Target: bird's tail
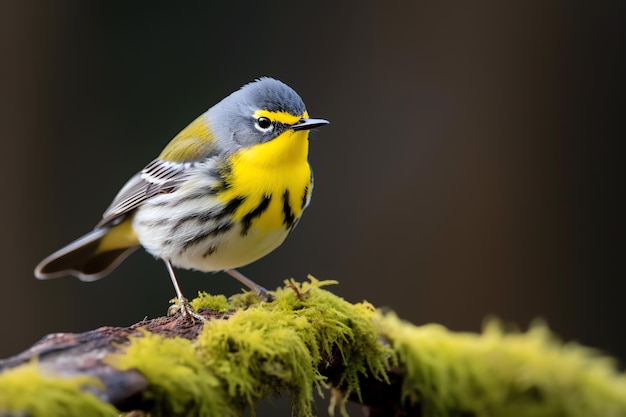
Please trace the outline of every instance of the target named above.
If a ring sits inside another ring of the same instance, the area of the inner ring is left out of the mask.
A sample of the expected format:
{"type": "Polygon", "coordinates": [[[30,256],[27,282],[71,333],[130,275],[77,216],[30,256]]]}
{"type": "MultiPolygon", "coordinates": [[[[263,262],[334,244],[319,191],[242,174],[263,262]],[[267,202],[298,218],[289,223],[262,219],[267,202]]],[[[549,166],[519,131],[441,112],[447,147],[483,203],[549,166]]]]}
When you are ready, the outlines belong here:
{"type": "Polygon", "coordinates": [[[114,225],[98,228],[76,240],[47,257],[35,267],[35,276],[39,279],[47,279],[70,275],[76,276],[83,281],[95,281],[107,275],[139,246],[139,242],[133,230],[131,217],[127,217],[121,222],[114,225]]]}

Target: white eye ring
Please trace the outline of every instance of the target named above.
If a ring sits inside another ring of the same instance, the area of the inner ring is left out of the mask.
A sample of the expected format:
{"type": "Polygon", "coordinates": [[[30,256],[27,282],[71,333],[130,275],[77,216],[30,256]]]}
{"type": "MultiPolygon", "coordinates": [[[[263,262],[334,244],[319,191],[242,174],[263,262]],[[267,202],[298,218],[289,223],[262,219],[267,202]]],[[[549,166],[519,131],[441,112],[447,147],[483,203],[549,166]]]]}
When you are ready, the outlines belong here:
{"type": "Polygon", "coordinates": [[[255,124],[255,128],[264,133],[271,131],[274,127],[274,125],[269,118],[265,117],[260,117],[256,119],[255,124]]]}

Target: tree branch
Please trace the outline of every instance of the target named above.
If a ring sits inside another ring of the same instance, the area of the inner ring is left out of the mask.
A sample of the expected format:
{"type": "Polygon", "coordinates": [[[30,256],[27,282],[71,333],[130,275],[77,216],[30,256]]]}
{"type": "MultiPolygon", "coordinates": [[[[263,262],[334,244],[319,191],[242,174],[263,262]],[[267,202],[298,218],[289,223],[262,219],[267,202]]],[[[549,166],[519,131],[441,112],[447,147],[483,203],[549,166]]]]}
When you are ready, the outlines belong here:
{"type": "Polygon", "coordinates": [[[227,302],[226,297],[201,294],[192,304],[208,321],[192,323],[178,316],[145,320],[128,327],[104,327],[80,334],[50,334],[24,352],[0,362],[0,416],[118,415],[120,411],[140,410],[153,415],[240,415],[246,407],[254,407],[259,399],[286,392],[292,400],[294,415],[312,415],[312,391],[331,386],[341,407],[347,399],[362,403],[369,416],[411,416],[468,415],[513,416],[555,415],[572,416],[626,416],[626,377],[618,373],[611,361],[583,347],[558,343],[543,326],[535,326],[528,333],[504,332],[498,324],[489,325],[482,335],[453,333],[436,324],[418,327],[377,311],[367,303],[352,304],[320,288],[330,283],[313,280],[309,283],[292,283],[276,291],[274,301],[260,304],[252,294],[242,294],[227,302]]]}

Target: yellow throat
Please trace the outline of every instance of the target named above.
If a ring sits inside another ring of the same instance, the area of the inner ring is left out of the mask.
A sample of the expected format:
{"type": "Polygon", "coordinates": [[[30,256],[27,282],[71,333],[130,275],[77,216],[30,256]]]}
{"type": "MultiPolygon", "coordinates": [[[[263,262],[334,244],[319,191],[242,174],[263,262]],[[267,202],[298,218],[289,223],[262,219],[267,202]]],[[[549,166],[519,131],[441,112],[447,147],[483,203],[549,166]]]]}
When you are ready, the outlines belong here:
{"type": "Polygon", "coordinates": [[[218,196],[226,202],[236,198],[246,197],[234,214],[234,218],[239,220],[259,207],[265,200],[269,200],[263,214],[254,220],[252,226],[266,232],[276,230],[283,226],[291,227],[306,205],[311,189],[311,171],[308,161],[308,131],[296,131],[288,130],[271,141],[240,150],[230,158],[230,172],[225,176],[229,187],[218,196]]]}

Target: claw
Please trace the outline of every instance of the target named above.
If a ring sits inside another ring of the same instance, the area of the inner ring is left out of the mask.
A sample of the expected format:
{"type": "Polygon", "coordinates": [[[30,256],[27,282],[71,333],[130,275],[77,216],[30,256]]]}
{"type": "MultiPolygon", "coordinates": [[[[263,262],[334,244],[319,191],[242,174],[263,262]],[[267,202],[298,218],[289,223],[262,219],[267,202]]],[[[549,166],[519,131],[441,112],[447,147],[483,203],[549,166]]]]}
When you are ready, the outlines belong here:
{"type": "Polygon", "coordinates": [[[196,313],[190,305],[187,299],[183,298],[182,300],[178,298],[178,303],[172,305],[168,308],[167,315],[169,317],[175,316],[175,315],[180,313],[182,318],[190,320],[193,324],[197,320],[204,323],[207,319],[203,316],[198,313],[196,313]]]}
{"type": "Polygon", "coordinates": [[[168,316],[173,316],[177,311],[181,312],[183,318],[190,319],[194,324],[196,319],[201,322],[205,322],[206,320],[203,316],[193,311],[187,299],[183,295],[181,291],[176,278],[171,264],[169,261],[165,261],[165,263],[176,291],[178,300],[178,305],[172,305],[168,310],[168,316]]]}

